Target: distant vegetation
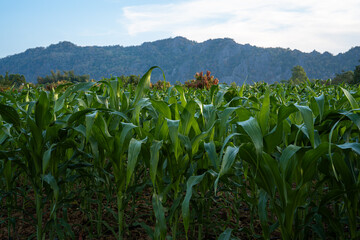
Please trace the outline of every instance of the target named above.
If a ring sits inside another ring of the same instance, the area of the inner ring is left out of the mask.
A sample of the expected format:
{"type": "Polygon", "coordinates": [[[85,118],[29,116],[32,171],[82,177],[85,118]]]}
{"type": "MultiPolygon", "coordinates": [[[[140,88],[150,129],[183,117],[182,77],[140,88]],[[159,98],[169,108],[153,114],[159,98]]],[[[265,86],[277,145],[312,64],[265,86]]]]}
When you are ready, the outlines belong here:
{"type": "Polygon", "coordinates": [[[354,71],[348,71],[340,73],[337,73],[335,77],[331,81],[335,84],[344,83],[355,84],[359,84],[360,82],[360,65],[359,65],[355,67],[354,71]]]}
{"type": "Polygon", "coordinates": [[[211,76],[211,72],[207,70],[206,74],[203,74],[203,72],[197,73],[195,75],[193,80],[190,80],[185,82],[185,86],[190,87],[188,88],[205,89],[209,89],[212,87],[210,86],[217,85],[219,82],[219,80],[213,76],[211,76]]]}
{"type": "Polygon", "coordinates": [[[9,72],[6,72],[5,75],[6,76],[0,75],[0,87],[4,88],[9,87],[13,85],[15,85],[17,88],[26,82],[25,77],[24,75],[16,74],[9,74],[9,72]]]}
{"type": "Polygon", "coordinates": [[[290,81],[291,84],[299,84],[305,82],[309,80],[305,71],[302,66],[296,65],[298,66],[293,67],[292,70],[292,75],[289,81],[290,81]]]}
{"type": "Polygon", "coordinates": [[[140,76],[138,75],[132,75],[128,76],[122,75],[121,76],[117,78],[123,83],[123,87],[125,87],[125,88],[129,85],[136,85],[138,84],[140,80],[140,76]]]}
{"type": "MultiPolygon", "coordinates": [[[[55,71],[51,70],[51,75],[46,75],[45,77],[37,76],[37,83],[49,90],[54,89],[61,84],[86,82],[90,81],[90,75],[76,75],[74,70],[60,72],[59,69],[55,71]]],[[[210,89],[212,85],[216,85],[219,83],[219,79],[212,76],[210,71],[206,71],[206,75],[202,72],[197,72],[193,79],[185,81],[184,85],[188,88],[203,89],[210,89]]],[[[354,67],[354,71],[348,71],[340,73],[336,73],[335,76],[328,84],[340,84],[344,83],[349,84],[360,84],[360,65],[354,67]]],[[[25,76],[18,74],[10,74],[6,71],[5,76],[0,75],[0,90],[3,91],[12,87],[18,88],[26,83],[25,76]]],[[[303,67],[298,64],[291,69],[291,76],[289,79],[280,81],[283,83],[289,83],[293,85],[298,85],[310,80],[307,75],[303,67]]],[[[112,79],[117,80],[122,83],[122,87],[126,88],[130,85],[137,86],[140,80],[140,75],[122,75],[118,77],[112,77],[112,79]]],[[[171,83],[167,81],[158,80],[156,83],[151,83],[150,88],[162,89],[170,87],[171,83]]],[[[234,82],[230,84],[236,87],[236,83],[234,82]]],[[[182,85],[182,82],[177,82],[177,85],[182,85]]],[[[317,80],[319,79],[311,79],[311,81],[317,80]]]]}
{"type": "MultiPolygon", "coordinates": [[[[263,81],[271,84],[276,81],[287,80],[291,77],[293,67],[299,65],[303,67],[309,79],[329,79],[335,77],[335,73],[341,73],[341,71],[353,71],[360,56],[360,47],[356,47],[335,56],[327,52],[321,53],[314,51],[310,53],[304,53],[300,51],[281,48],[262,48],[249,45],[238,44],[230,39],[216,39],[198,43],[177,36],[176,38],[145,43],[139,46],[127,47],[116,46],[102,47],[80,47],[68,42],[61,42],[45,48],[38,48],[30,49],[22,53],[0,59],[0,73],[10,72],[19,73],[25,76],[27,81],[36,83],[38,76],[47,76],[52,68],[62,71],[74,70],[78,75],[89,74],[91,79],[99,80],[104,77],[125,75],[126,76],[142,74],[150,67],[154,65],[161,66],[165,73],[167,79],[172,85],[178,81],[182,83],[193,78],[194,74],[200,70],[210,70],[221,82],[230,84],[234,82],[240,86],[246,79],[248,83],[254,81],[263,81]]],[[[162,73],[156,69],[153,74],[154,82],[162,78],[162,73]]]]}
{"type": "Polygon", "coordinates": [[[69,71],[63,71],[63,73],[61,73],[58,69],[55,73],[52,69],[51,71],[51,75],[48,75],[44,77],[39,76],[38,78],[37,76],[37,82],[40,84],[44,84],[55,83],[61,81],[66,81],[74,83],[84,82],[88,82],[90,80],[90,76],[88,75],[75,75],[74,71],[73,70],[69,71]]]}

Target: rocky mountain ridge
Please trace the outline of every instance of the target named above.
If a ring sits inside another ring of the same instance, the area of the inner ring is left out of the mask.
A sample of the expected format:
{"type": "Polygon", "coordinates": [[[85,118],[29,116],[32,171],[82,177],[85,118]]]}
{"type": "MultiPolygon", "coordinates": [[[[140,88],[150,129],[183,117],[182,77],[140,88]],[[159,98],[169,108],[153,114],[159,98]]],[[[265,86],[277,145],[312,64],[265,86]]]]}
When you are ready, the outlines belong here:
{"type": "MultiPolygon", "coordinates": [[[[230,38],[208,40],[200,43],[181,37],[167,39],[144,43],[138,46],[123,47],[119,46],[93,46],[81,47],[66,41],[46,47],[40,47],[29,49],[24,52],[0,59],[0,75],[6,72],[24,74],[28,82],[36,82],[37,77],[49,75],[51,70],[58,70],[63,71],[74,70],[77,75],[89,74],[91,78],[98,80],[105,77],[135,74],[140,75],[144,74],[150,67],[155,65],[161,67],[165,71],[166,80],[172,83],[178,81],[183,82],[192,78],[196,72],[208,70],[222,82],[228,83],[233,82],[240,84],[245,80],[249,82],[256,81],[263,81],[271,83],[282,80],[288,80],[291,76],[291,70],[294,65],[302,65],[310,79],[326,79],[334,77],[335,73],[343,71],[353,70],[355,66],[359,65],[360,53],[360,47],[355,47],[346,52],[334,56],[328,52],[322,53],[317,52],[305,53],[300,51],[281,48],[263,48],[245,44],[239,44],[230,38]]],[[[152,82],[162,78],[160,70],[155,70],[152,77],[152,82]]]]}

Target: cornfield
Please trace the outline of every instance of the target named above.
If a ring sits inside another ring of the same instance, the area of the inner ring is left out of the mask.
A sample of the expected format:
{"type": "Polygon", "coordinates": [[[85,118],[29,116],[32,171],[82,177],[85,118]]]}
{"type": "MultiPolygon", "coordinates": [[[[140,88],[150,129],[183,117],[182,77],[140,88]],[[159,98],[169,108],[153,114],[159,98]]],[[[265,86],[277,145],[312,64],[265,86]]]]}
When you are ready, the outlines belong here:
{"type": "Polygon", "coordinates": [[[99,239],[105,236],[114,239],[135,239],[140,231],[150,239],[238,239],[242,238],[275,239],[360,239],[360,233],[360,147],[359,138],[360,126],[360,87],[327,85],[319,82],[308,82],[296,85],[256,83],[239,86],[214,85],[209,89],[188,89],[178,85],[158,90],[149,90],[151,73],[156,67],[152,67],[141,79],[136,88],[124,88],[119,80],[115,78],[73,85],[66,84],[50,91],[32,87],[0,93],[0,237],[13,239],[99,239]],[[28,221],[33,227],[33,232],[25,236],[19,227],[28,221]],[[70,218],[75,214],[79,219],[70,218]]]}

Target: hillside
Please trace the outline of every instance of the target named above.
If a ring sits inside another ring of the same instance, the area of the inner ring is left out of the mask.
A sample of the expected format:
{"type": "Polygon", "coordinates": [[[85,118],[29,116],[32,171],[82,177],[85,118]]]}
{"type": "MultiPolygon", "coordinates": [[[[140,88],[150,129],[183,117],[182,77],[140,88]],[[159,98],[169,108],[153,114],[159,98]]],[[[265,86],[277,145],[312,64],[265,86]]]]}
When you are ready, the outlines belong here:
{"type": "MultiPolygon", "coordinates": [[[[76,74],[89,74],[91,78],[98,79],[105,77],[135,74],[140,75],[153,65],[159,66],[164,70],[167,80],[173,83],[177,81],[183,82],[193,77],[196,72],[209,70],[222,82],[232,82],[241,83],[247,78],[247,82],[256,81],[272,82],[291,78],[291,68],[296,65],[302,65],[309,78],[327,79],[342,71],[353,70],[355,66],[359,64],[360,54],[360,47],[356,47],[335,56],[327,52],[322,54],[318,52],[304,53],[300,51],[281,48],[262,48],[249,45],[238,44],[231,39],[216,39],[198,43],[182,37],[168,39],[144,43],[139,46],[124,47],[120,46],[109,46],[103,47],[95,46],[83,47],[77,46],[70,42],[61,42],[45,47],[40,47],[26,50],[25,52],[0,59],[0,74],[4,75],[6,71],[25,75],[27,81],[36,82],[37,76],[44,76],[50,74],[50,70],[74,70],[76,74]]],[[[153,81],[160,79],[160,71],[154,71],[153,81]]]]}

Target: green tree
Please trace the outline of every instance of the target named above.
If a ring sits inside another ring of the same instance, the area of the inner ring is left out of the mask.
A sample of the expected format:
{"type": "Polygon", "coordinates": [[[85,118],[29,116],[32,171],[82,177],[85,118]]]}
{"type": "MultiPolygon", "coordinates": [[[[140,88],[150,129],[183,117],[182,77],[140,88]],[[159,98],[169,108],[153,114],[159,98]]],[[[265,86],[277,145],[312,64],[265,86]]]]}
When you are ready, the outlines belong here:
{"type": "Polygon", "coordinates": [[[9,75],[8,70],[5,75],[5,81],[6,83],[9,82],[9,75]]]}
{"type": "Polygon", "coordinates": [[[352,71],[346,71],[348,72],[344,72],[340,74],[336,74],[336,76],[332,79],[332,83],[335,84],[339,84],[345,82],[343,83],[348,83],[350,84],[354,82],[354,72],[352,71]]]}
{"type": "Polygon", "coordinates": [[[88,75],[75,75],[74,70],[67,71],[63,71],[63,74],[58,70],[57,69],[55,73],[52,69],[51,71],[51,75],[48,75],[44,77],[38,76],[37,79],[38,83],[41,84],[45,84],[56,83],[62,81],[66,81],[75,83],[78,82],[87,82],[90,80],[90,76],[88,75]]]}
{"type": "Polygon", "coordinates": [[[307,76],[305,71],[302,66],[298,65],[292,68],[292,77],[290,78],[290,82],[293,84],[299,84],[308,80],[309,80],[307,76]]]}
{"type": "Polygon", "coordinates": [[[19,86],[26,83],[26,81],[24,75],[16,74],[10,74],[9,77],[9,81],[11,84],[15,84],[16,87],[20,87],[19,86]]]}
{"type": "Polygon", "coordinates": [[[359,65],[355,67],[353,79],[353,83],[357,84],[360,83],[360,65],[359,65]]]}

